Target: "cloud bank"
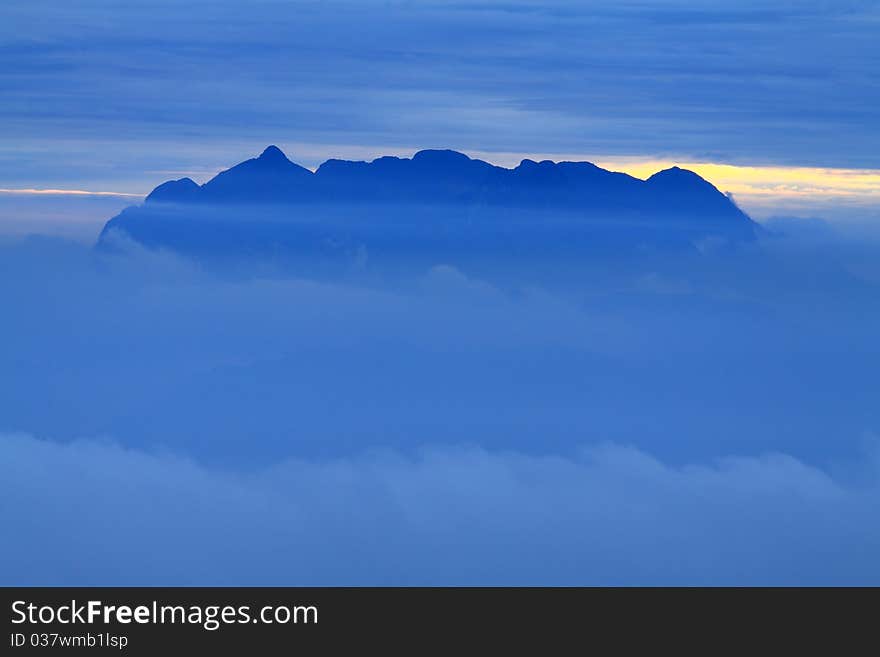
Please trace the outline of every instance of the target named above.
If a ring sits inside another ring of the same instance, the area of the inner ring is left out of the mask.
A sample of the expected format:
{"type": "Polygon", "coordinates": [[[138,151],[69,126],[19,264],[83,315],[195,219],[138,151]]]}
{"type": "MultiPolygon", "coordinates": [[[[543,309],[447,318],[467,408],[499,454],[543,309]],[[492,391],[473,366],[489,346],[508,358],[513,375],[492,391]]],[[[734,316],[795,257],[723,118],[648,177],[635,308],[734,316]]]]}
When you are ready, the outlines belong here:
{"type": "Polygon", "coordinates": [[[876,461],[869,479],[853,486],[790,457],[774,455],[671,467],[635,449],[614,445],[586,447],[570,457],[541,457],[470,447],[430,449],[408,457],[395,452],[324,461],[291,460],[245,475],[207,468],[188,460],[89,441],[61,445],[21,435],[0,436],[4,458],[0,462],[3,521],[13,530],[1,549],[3,584],[259,584],[272,585],[561,584],[877,584],[880,580],[880,531],[875,520],[880,491],[876,461]]]}
{"type": "Polygon", "coordinates": [[[507,273],[513,262],[481,278],[442,263],[414,277],[376,278],[367,263],[349,277],[289,277],[269,269],[211,272],[170,254],[136,249],[110,256],[61,240],[31,239],[3,246],[0,264],[0,522],[10,529],[0,551],[0,582],[12,584],[768,584],[880,583],[877,449],[878,281],[869,267],[877,248],[862,251],[806,240],[751,253],[642,258],[615,268],[601,262],[534,285],[536,271],[507,273]]]}

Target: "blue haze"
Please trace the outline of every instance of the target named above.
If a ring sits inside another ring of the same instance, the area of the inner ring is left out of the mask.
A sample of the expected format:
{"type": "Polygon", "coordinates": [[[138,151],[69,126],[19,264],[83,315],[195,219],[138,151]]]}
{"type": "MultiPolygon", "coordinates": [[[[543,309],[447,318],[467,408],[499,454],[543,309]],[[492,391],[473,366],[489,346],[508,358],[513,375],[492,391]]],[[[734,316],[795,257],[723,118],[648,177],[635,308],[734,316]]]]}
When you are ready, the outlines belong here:
{"type": "MultiPolygon", "coordinates": [[[[192,184],[171,185],[138,208],[117,197],[48,197],[2,196],[0,216],[0,584],[880,584],[880,346],[880,233],[784,216],[757,230],[729,199],[709,190],[698,213],[690,195],[674,209],[652,192],[658,183],[626,181],[607,206],[583,210],[595,194],[514,198],[524,178],[496,171],[496,177],[421,205],[386,197],[378,184],[330,189],[350,198],[304,202],[287,185],[256,180],[248,193],[199,204],[192,184]],[[43,224],[54,237],[28,235],[41,211],[43,224]],[[524,228],[507,241],[500,239],[512,218],[524,228]],[[314,243],[290,226],[316,226],[314,243]],[[224,222],[236,230],[211,244],[224,222]],[[292,198],[258,199],[284,189],[292,198]]],[[[0,4],[0,188],[54,187],[135,192],[187,176],[202,181],[267,144],[278,143],[310,170],[337,154],[354,159],[454,146],[469,152],[580,152],[733,163],[880,168],[878,7],[876,2],[564,1],[297,2],[34,0],[0,4]]],[[[309,181],[363,166],[332,163],[322,174],[294,173],[309,181]]],[[[682,171],[659,178],[697,183],[682,171]]]]}

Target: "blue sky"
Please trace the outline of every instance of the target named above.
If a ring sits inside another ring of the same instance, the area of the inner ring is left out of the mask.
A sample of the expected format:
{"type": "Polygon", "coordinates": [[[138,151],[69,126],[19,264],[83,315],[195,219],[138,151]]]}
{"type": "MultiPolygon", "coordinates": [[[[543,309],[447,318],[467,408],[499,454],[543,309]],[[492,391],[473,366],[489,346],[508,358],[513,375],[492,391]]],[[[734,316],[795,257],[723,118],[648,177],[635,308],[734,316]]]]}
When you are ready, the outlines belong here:
{"type": "MultiPolygon", "coordinates": [[[[875,108],[880,102],[880,9],[876,2],[578,2],[486,1],[232,2],[63,2],[5,2],[0,10],[0,189],[53,188],[144,193],[163,180],[185,174],[200,180],[261,150],[268,143],[280,143],[295,160],[312,167],[330,156],[366,158],[385,153],[408,154],[423,147],[452,147],[508,165],[527,155],[592,159],[621,169],[630,160],[870,170],[871,193],[809,194],[815,174],[794,185],[804,203],[780,203],[781,213],[845,215],[854,198],[865,216],[874,216],[880,173],[880,139],[875,108]]],[[[774,197],[745,200],[763,216],[773,214],[774,197]]]]}

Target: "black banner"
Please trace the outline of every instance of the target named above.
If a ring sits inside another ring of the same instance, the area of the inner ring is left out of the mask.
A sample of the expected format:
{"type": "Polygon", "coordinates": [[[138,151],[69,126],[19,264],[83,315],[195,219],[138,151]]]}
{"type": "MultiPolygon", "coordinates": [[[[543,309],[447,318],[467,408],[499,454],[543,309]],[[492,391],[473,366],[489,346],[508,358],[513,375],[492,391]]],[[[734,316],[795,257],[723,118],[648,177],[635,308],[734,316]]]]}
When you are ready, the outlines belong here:
{"type": "Polygon", "coordinates": [[[339,654],[351,652],[419,654],[439,650],[452,654],[502,650],[540,654],[590,651],[603,647],[618,651],[694,648],[714,651],[719,648],[764,649],[773,646],[783,649],[799,644],[837,652],[846,644],[873,646],[878,589],[726,589],[465,588],[2,588],[5,632],[1,654],[124,654],[128,655],[227,654],[339,654]]]}

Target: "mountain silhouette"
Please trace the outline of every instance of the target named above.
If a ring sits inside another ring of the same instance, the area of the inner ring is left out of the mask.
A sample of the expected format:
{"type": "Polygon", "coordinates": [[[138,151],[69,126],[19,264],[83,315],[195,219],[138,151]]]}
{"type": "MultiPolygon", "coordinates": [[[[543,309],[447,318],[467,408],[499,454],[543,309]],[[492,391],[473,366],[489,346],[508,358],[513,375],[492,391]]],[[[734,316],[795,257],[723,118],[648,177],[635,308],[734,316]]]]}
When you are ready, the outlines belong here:
{"type": "Polygon", "coordinates": [[[495,252],[510,255],[576,256],[642,248],[691,248],[708,239],[731,245],[754,241],[759,228],[731,199],[694,172],[674,167],[642,180],[585,162],[523,161],[513,169],[499,167],[452,150],[421,150],[411,158],[381,157],[369,162],[329,159],[314,172],[291,161],[277,146],[268,146],[261,154],[222,172],[201,186],[188,178],[165,182],[153,190],[142,205],[128,208],[105,224],[97,246],[109,248],[117,231],[142,244],[202,256],[258,256],[266,253],[313,257],[367,252],[405,258],[454,259],[459,255],[495,252]]]}

